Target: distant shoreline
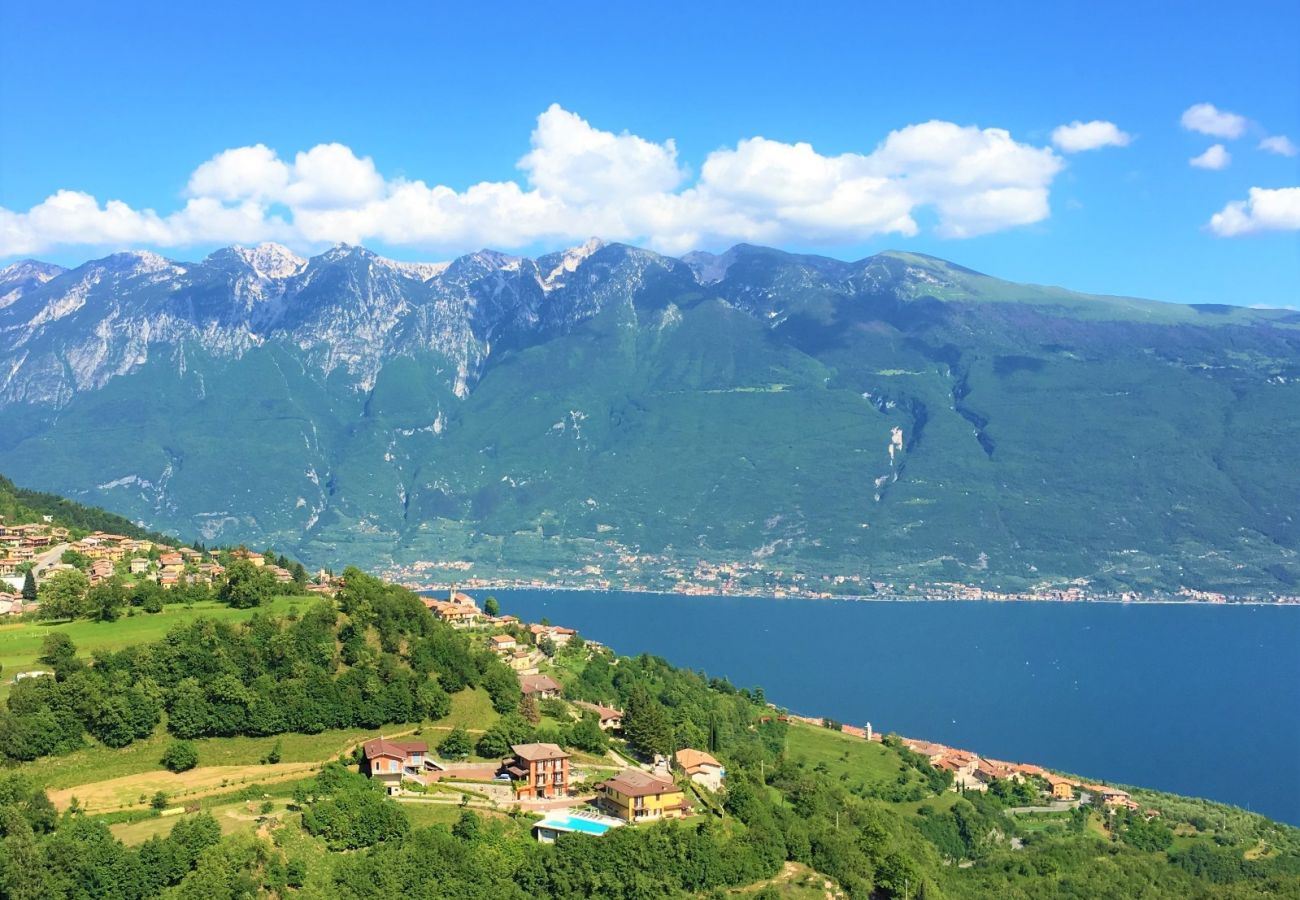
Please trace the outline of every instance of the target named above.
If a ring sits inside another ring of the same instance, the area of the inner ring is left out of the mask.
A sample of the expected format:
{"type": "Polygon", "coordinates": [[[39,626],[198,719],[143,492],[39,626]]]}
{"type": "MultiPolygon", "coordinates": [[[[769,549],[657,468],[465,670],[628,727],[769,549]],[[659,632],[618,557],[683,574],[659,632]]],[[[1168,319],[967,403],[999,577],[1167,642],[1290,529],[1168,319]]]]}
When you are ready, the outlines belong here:
{"type": "Polygon", "coordinates": [[[559,591],[593,593],[621,593],[644,594],[672,597],[697,597],[711,600],[723,598],[769,600],[898,603],[1016,604],[1071,605],[1103,604],[1145,606],[1187,606],[1221,608],[1242,606],[1257,607],[1294,607],[1300,609],[1300,600],[1284,599],[1275,600],[1245,599],[1220,602],[1180,598],[1168,599],[1142,598],[1138,599],[1090,598],[1075,600],[1059,600],[1043,598],[1005,599],[979,598],[943,598],[939,597],[844,595],[826,596],[789,593],[782,595],[755,592],[733,593],[718,591],[698,591],[686,592],[637,587],[601,587],[554,584],[535,584],[443,582],[418,583],[398,580],[401,584],[419,593],[429,594],[448,591],[454,586],[470,591],[559,591]]]}

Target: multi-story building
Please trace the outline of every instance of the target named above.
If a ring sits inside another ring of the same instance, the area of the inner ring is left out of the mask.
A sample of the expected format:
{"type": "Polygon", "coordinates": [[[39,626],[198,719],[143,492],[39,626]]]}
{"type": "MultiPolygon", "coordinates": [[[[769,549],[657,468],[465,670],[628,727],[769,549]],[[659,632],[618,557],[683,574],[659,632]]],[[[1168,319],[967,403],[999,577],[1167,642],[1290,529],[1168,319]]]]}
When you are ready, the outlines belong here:
{"type": "Polygon", "coordinates": [[[569,793],[570,755],[554,744],[543,743],[512,745],[514,757],[503,761],[502,771],[509,775],[516,784],[516,791],[518,799],[532,799],[566,797],[569,793]]]}

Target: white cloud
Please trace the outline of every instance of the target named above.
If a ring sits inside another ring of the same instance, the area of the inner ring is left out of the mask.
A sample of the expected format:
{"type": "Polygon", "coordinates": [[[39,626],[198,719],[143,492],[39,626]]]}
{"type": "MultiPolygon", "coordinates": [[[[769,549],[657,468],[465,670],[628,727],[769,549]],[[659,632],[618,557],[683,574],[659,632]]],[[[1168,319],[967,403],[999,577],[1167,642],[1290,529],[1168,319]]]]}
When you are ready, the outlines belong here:
{"type": "Polygon", "coordinates": [[[1058,126],[1051,134],[1052,143],[1063,152],[1072,153],[1093,150],[1109,146],[1123,147],[1132,142],[1132,136],[1118,128],[1113,122],[1098,120],[1087,122],[1077,120],[1067,125],[1058,126]]]}
{"type": "Polygon", "coordinates": [[[1221,170],[1228,167],[1231,162],[1231,155],[1222,144],[1214,144],[1201,154],[1189,160],[1189,164],[1193,167],[1210,170],[1221,170]]]}
{"type": "Polygon", "coordinates": [[[626,132],[618,135],[598,130],[577,115],[552,104],[538,119],[532,138],[533,149],[520,160],[519,166],[527,175],[530,184],[543,194],[580,204],[606,201],[610,199],[672,191],[684,180],[686,173],[678,167],[676,146],[672,140],[657,144],[626,132]]]}
{"type": "Polygon", "coordinates": [[[1290,187],[1275,189],[1251,187],[1247,201],[1234,201],[1227,204],[1222,211],[1213,215],[1207,227],[1215,234],[1224,237],[1231,237],[1269,231],[1300,231],[1300,187],[1290,187]]]}
{"type": "Polygon", "coordinates": [[[1181,116],[1181,123],[1184,129],[1211,136],[1232,139],[1239,137],[1246,129],[1248,122],[1245,117],[1231,112],[1220,110],[1210,103],[1199,103],[1188,108],[1181,116]]]}
{"type": "Polygon", "coordinates": [[[209,197],[224,201],[252,199],[261,200],[281,197],[290,179],[290,167],[278,159],[274,151],[262,144],[227,150],[202,163],[191,175],[186,192],[191,197],[209,197]]]}
{"type": "Polygon", "coordinates": [[[1286,157],[1295,157],[1300,151],[1294,143],[1286,135],[1277,135],[1263,138],[1258,146],[1258,149],[1286,157]]]}
{"type": "Polygon", "coordinates": [[[508,248],[600,235],[613,239],[641,241],[671,253],[729,242],[810,240],[850,243],[881,234],[915,235],[920,210],[931,210],[940,236],[963,238],[1041,221],[1050,215],[1049,190],[1065,161],[1050,148],[1018,142],[1005,130],[931,121],[894,130],[871,151],[823,155],[811,145],[751,137],[708,154],[693,179],[671,139],[658,142],[632,134],[603,131],[555,104],[538,116],[529,151],[518,162],[524,181],[485,181],[460,190],[416,179],[384,178],[373,161],[340,144],[321,144],[286,159],[262,144],[225,150],[199,165],[187,181],[185,205],[167,215],[114,200],[104,204],[82,191],[60,191],[26,212],[0,209],[0,258],[72,245],[164,247],[273,239],[306,249],[328,243],[377,241],[451,252],[487,245],[508,248]]]}

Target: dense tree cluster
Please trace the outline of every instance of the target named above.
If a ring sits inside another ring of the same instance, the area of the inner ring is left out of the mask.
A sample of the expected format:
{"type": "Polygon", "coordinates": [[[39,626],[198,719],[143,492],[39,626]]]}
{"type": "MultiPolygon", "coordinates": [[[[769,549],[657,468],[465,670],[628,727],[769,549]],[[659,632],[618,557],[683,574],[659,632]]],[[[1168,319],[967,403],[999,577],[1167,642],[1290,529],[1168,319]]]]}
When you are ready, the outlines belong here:
{"type": "Polygon", "coordinates": [[[497,709],[514,710],[520,701],[517,677],[491,653],[474,649],[467,637],[436,621],[413,593],[349,569],[338,607],[323,600],[292,621],[256,614],[242,625],[199,619],[172,629],[161,641],[99,655],[90,666],[79,659],[68,637],[56,631],[48,638],[45,659],[56,677],[28,679],[15,686],[0,717],[0,752],[8,759],[25,760],[78,748],[88,734],[111,747],[120,747],[153,733],[165,708],[168,728],[177,738],[319,732],[327,728],[366,727],[441,718],[450,711],[450,694],[472,687],[484,687],[497,709]]]}
{"type": "Polygon", "coordinates": [[[755,724],[762,710],[761,692],[740,691],[724,679],[710,679],[700,673],[675,668],[659,657],[648,655],[614,661],[605,653],[594,653],[565,691],[568,698],[615,706],[624,710],[623,730],[631,750],[645,757],[668,754],[681,747],[716,748],[725,744],[736,763],[750,762],[779,751],[784,743],[784,725],[771,721],[756,729],[755,724]]]}
{"type": "Polygon", "coordinates": [[[0,896],[17,900],[43,900],[66,897],[110,897],[128,900],[158,896],[164,888],[183,883],[220,839],[220,827],[210,815],[201,815],[178,821],[167,837],[152,837],[136,848],[127,848],[112,836],[106,823],[71,811],[59,817],[43,792],[36,790],[20,775],[9,775],[0,780],[0,896]]]}
{"type": "Polygon", "coordinates": [[[381,788],[364,776],[335,763],[325,767],[318,776],[296,790],[294,799],[303,809],[303,827],[308,833],[322,838],[331,850],[351,850],[399,839],[409,831],[409,823],[399,806],[387,799],[381,788]]]}

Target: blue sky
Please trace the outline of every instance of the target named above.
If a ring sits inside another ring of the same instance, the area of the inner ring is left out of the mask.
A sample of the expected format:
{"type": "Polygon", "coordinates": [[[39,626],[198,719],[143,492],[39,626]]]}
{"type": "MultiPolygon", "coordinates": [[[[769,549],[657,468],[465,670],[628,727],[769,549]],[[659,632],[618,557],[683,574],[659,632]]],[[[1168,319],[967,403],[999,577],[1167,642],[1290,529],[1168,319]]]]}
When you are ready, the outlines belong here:
{"type": "Polygon", "coordinates": [[[0,32],[0,260],[30,255],[68,264],[124,247],[150,248],[184,260],[223,244],[273,238],[308,253],[347,239],[402,259],[441,259],[482,246],[533,253],[571,244],[590,233],[678,252],[696,246],[717,250],[743,239],[852,259],[892,247],[928,252],[1005,278],[1186,302],[1300,305],[1300,156],[1286,154],[1300,143],[1300,8],[1294,3],[1000,3],[996,4],[826,3],[811,13],[778,3],[638,5],[572,2],[546,10],[527,4],[127,4],[8,4],[0,32]],[[1052,139],[1056,128],[1075,122],[1103,124],[1052,139]]]}

